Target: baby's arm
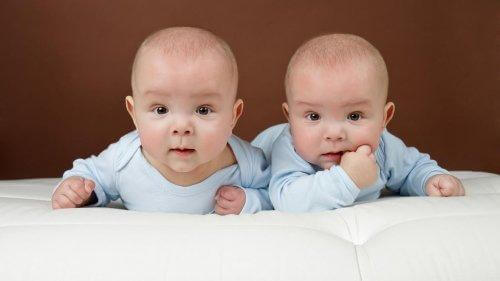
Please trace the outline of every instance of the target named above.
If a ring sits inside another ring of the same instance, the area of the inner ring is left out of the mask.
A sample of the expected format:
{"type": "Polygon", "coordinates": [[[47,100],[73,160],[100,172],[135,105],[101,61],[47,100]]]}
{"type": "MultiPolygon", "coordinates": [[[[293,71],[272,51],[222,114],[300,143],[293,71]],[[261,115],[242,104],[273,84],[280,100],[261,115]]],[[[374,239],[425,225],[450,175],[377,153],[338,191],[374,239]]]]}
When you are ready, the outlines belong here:
{"type": "Polygon", "coordinates": [[[261,188],[263,189],[244,188],[236,186],[221,186],[218,190],[215,197],[216,203],[215,212],[220,215],[250,213],[255,213],[262,210],[268,210],[272,209],[267,189],[261,188]],[[250,194],[249,198],[254,197],[253,202],[248,204],[246,194],[250,194]]]}
{"type": "Polygon", "coordinates": [[[273,208],[269,196],[268,188],[271,175],[271,168],[265,157],[264,153],[260,148],[251,147],[252,152],[249,156],[249,172],[242,184],[242,189],[245,195],[245,203],[242,209],[241,213],[255,213],[264,210],[272,210],[273,208]]]}
{"type": "Polygon", "coordinates": [[[63,175],[63,181],[57,186],[52,198],[53,208],[63,208],[80,207],[89,205],[96,206],[104,206],[108,204],[110,200],[114,200],[118,198],[118,193],[115,188],[115,172],[114,166],[119,143],[115,143],[110,145],[107,149],[103,151],[97,156],[92,156],[86,159],[78,159],[73,162],[73,168],[66,171],[63,175]],[[88,200],[83,201],[79,203],[79,198],[88,200]],[[89,188],[92,189],[88,195],[86,193],[89,188]]]}
{"type": "Polygon", "coordinates": [[[264,210],[272,210],[272,205],[269,197],[268,188],[271,170],[268,162],[265,157],[264,152],[259,148],[246,144],[240,147],[243,150],[248,161],[244,163],[239,163],[241,176],[241,185],[235,186],[224,186],[219,188],[216,195],[216,213],[225,215],[226,214],[255,213],[264,210]]]}
{"type": "Polygon", "coordinates": [[[355,200],[360,191],[356,182],[361,188],[366,187],[374,182],[378,173],[378,167],[370,150],[363,145],[355,152],[346,153],[342,158],[341,165],[334,165],[329,170],[316,171],[296,153],[286,137],[280,137],[273,146],[272,159],[272,175],[269,189],[270,197],[275,209],[288,212],[300,212],[330,210],[351,205],[355,200]],[[357,172],[365,170],[361,175],[357,172]],[[367,169],[358,169],[362,166],[367,169]]]}
{"type": "Polygon", "coordinates": [[[384,158],[383,163],[383,170],[387,177],[387,187],[392,190],[398,192],[402,195],[419,196],[424,196],[429,195],[427,185],[430,184],[434,185],[435,181],[443,177],[448,178],[454,178],[444,169],[438,166],[436,161],[432,160],[428,154],[420,153],[415,147],[407,147],[400,139],[384,130],[381,141],[381,152],[384,158]]]}

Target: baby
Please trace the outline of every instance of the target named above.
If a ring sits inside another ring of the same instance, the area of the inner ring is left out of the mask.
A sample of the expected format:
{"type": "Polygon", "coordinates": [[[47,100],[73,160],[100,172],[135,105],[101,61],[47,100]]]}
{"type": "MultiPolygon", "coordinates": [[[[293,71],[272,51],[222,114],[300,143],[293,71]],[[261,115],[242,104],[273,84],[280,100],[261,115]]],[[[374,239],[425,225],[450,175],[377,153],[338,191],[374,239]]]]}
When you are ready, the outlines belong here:
{"type": "Polygon", "coordinates": [[[226,42],[208,31],[187,27],[175,27],[158,31],[147,37],[138,50],[134,61],[131,80],[133,96],[127,96],[125,100],[127,109],[137,130],[126,135],[98,155],[74,161],[72,169],[65,172],[62,181],[56,188],[52,197],[53,209],[89,206],[104,206],[120,197],[126,208],[132,210],[203,214],[214,212],[221,214],[251,213],[272,208],[268,195],[267,188],[270,176],[270,170],[261,149],[255,147],[233,135],[232,131],[243,110],[243,101],[236,98],[238,74],[235,58],[226,42]]]}
{"type": "Polygon", "coordinates": [[[276,210],[299,212],[329,210],[350,205],[357,201],[373,200],[379,197],[381,190],[385,187],[402,195],[433,196],[464,196],[464,188],[459,180],[440,167],[426,154],[421,154],[414,148],[408,147],[398,138],[388,132],[385,128],[394,115],[395,107],[392,102],[387,102],[388,76],[385,63],[378,50],[365,40],[357,36],[342,34],[332,34],[314,38],[301,46],[292,57],[288,67],[285,82],[287,101],[282,106],[289,123],[272,127],[263,132],[254,140],[253,144],[262,147],[271,159],[272,175],[269,190],[271,200],[276,210]]]}

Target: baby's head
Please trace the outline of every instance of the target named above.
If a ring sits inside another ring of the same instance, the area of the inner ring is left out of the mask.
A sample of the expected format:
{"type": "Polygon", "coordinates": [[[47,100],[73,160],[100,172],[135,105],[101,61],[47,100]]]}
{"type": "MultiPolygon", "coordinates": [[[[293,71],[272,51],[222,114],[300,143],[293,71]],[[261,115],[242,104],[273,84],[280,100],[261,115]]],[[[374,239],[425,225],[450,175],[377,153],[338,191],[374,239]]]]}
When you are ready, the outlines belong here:
{"type": "Polygon", "coordinates": [[[226,147],[228,140],[237,121],[243,110],[243,102],[236,98],[238,79],[237,65],[233,54],[227,43],[212,33],[198,28],[184,27],[175,27],[157,31],[146,38],[139,48],[134,61],[131,80],[133,96],[126,96],[126,105],[140,136],[143,152],[148,160],[156,167],[166,167],[176,172],[190,172],[217,158],[226,147]]]}
{"type": "Polygon", "coordinates": [[[297,153],[308,162],[327,169],[334,165],[339,164],[342,154],[347,151],[355,151],[360,145],[369,145],[373,152],[378,146],[381,133],[394,114],[394,103],[386,102],[388,89],[388,75],[384,61],[377,49],[361,37],[345,34],[331,34],[317,37],[306,42],[296,51],[289,63],[285,80],[287,102],[283,104],[283,109],[290,124],[294,147],[297,153]]]}

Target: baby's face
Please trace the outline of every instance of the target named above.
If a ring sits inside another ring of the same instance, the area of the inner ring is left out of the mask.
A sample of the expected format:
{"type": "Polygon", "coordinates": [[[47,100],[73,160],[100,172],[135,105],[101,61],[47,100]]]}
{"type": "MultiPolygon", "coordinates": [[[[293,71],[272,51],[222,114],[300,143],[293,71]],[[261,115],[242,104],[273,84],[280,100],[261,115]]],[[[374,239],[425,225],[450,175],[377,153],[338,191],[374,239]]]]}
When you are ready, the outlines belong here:
{"type": "Polygon", "coordinates": [[[166,56],[154,51],[146,51],[136,65],[134,97],[127,97],[128,107],[140,136],[143,151],[147,159],[157,168],[163,169],[167,168],[177,172],[191,172],[217,158],[225,148],[238,117],[237,108],[241,110],[242,104],[241,100],[234,102],[237,86],[232,74],[222,59],[217,56],[207,54],[194,59],[166,56]],[[129,103],[133,103],[132,109],[129,103]]]}
{"type": "Polygon", "coordinates": [[[334,165],[338,165],[344,152],[349,151],[355,151],[360,145],[369,145],[373,151],[378,148],[380,136],[385,126],[392,116],[393,108],[392,102],[385,105],[385,90],[375,78],[368,66],[357,65],[355,66],[347,66],[340,71],[333,71],[324,67],[318,67],[308,66],[297,69],[291,74],[288,89],[288,104],[283,105],[288,114],[294,146],[297,153],[308,162],[327,169],[334,165]],[[389,111],[389,116],[387,119],[387,111],[389,111]]]}

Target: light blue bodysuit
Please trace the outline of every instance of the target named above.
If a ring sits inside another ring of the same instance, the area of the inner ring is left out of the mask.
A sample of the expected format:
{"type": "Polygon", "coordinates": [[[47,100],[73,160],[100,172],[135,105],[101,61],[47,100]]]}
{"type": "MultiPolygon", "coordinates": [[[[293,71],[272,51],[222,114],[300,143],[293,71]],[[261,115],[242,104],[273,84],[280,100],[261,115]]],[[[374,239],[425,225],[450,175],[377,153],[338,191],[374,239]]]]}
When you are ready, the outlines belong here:
{"type": "Polygon", "coordinates": [[[296,153],[292,141],[289,124],[280,124],[267,129],[256,137],[252,144],[262,148],[271,164],[272,173],[269,188],[270,197],[275,209],[290,212],[301,212],[330,210],[350,205],[355,202],[373,200],[379,197],[381,190],[385,187],[402,195],[426,196],[425,189],[425,184],[428,178],[437,174],[449,174],[446,170],[439,167],[435,161],[430,159],[429,155],[420,153],[414,147],[408,147],[399,139],[384,129],[380,139],[380,143],[375,152],[376,161],[380,169],[378,178],[372,186],[360,190],[348,175],[338,164],[326,170],[307,162],[296,153]]]}
{"type": "Polygon", "coordinates": [[[141,150],[141,144],[137,131],[133,131],[111,145],[97,156],[92,156],[86,159],[78,159],[74,161],[72,169],[67,171],[63,174],[63,179],[73,176],[80,176],[94,181],[96,185],[94,191],[98,200],[93,206],[105,206],[112,200],[121,199],[125,207],[130,210],[198,214],[206,214],[214,212],[215,202],[214,197],[218,188],[223,185],[239,186],[245,191],[246,202],[241,213],[253,213],[263,210],[273,209],[267,191],[270,175],[270,168],[261,149],[255,147],[235,136],[231,136],[228,143],[234,153],[237,163],[219,170],[201,182],[190,186],[179,186],[170,182],[155,168],[146,160],[141,150]]]}

